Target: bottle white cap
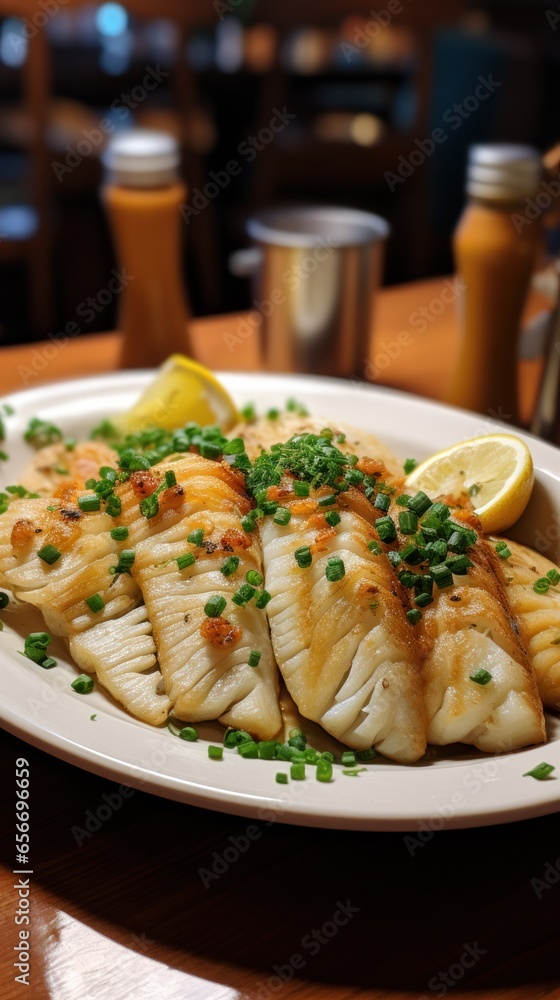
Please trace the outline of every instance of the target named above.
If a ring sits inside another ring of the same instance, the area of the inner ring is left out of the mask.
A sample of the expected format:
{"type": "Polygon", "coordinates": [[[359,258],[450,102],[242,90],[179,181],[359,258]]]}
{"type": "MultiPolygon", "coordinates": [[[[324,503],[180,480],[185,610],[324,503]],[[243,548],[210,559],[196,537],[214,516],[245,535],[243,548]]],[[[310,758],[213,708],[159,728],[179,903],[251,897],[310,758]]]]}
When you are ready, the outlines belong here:
{"type": "Polygon", "coordinates": [[[540,155],[536,149],[530,146],[505,144],[474,145],[470,147],[467,172],[467,192],[469,196],[484,199],[504,201],[514,201],[533,196],[537,191],[542,175],[540,155]]]}
{"type": "Polygon", "coordinates": [[[149,188],[167,185],[177,179],[180,160],[179,146],[177,140],[166,132],[148,129],[137,128],[124,131],[112,138],[102,155],[102,160],[109,182],[134,187],[149,188]]]}

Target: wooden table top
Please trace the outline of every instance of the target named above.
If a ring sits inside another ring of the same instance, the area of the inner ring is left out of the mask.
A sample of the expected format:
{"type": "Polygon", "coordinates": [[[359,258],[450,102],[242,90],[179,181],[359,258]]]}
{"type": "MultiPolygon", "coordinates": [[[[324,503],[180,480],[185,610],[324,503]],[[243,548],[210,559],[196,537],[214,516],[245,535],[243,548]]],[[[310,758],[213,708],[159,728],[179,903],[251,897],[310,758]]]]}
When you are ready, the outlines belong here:
{"type": "MultiPolygon", "coordinates": [[[[220,876],[205,885],[199,869],[211,867],[235,838],[243,838],[252,821],[196,809],[130,790],[123,796],[116,785],[61,762],[4,733],[0,735],[4,824],[1,834],[1,997],[6,1000],[27,996],[39,1000],[265,1000],[277,996],[292,1000],[430,1000],[450,994],[457,1000],[528,1000],[559,997],[560,815],[482,830],[456,831],[418,829],[410,835],[334,832],[258,823],[259,835],[220,876]],[[18,757],[29,760],[32,876],[19,904],[18,875],[14,875],[14,773],[18,757]],[[30,898],[31,990],[16,981],[15,948],[30,898]],[[333,935],[336,911],[349,918],[333,935]],[[101,823],[94,815],[106,802],[101,823]],[[75,837],[90,824],[90,835],[75,837]]],[[[448,375],[456,340],[454,309],[449,306],[419,333],[415,313],[440,297],[443,279],[385,291],[380,297],[371,358],[379,364],[401,330],[409,330],[414,341],[383,369],[385,383],[437,397],[448,375]]],[[[115,366],[117,336],[92,335],[62,345],[48,360],[42,344],[0,351],[0,392],[72,375],[105,371],[115,366]]],[[[254,368],[256,345],[246,340],[230,355],[223,338],[240,320],[231,316],[196,321],[193,334],[200,359],[228,369],[254,368]]],[[[538,376],[537,362],[522,366],[524,412],[530,409],[538,376]]],[[[529,315],[547,304],[533,296],[529,315]]]]}

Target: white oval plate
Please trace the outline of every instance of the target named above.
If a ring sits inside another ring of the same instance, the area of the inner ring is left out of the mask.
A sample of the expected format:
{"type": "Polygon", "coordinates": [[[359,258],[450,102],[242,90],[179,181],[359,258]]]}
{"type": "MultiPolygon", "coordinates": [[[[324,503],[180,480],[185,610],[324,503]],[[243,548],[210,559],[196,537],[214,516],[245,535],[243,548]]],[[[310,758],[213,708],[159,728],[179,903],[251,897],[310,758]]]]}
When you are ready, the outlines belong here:
{"type": "MultiPolygon", "coordinates": [[[[4,614],[5,628],[0,635],[0,720],[8,731],[66,761],[116,781],[166,797],[225,812],[302,825],[365,830],[412,830],[421,840],[435,830],[491,824],[547,814],[560,808],[560,781],[556,778],[541,782],[522,775],[543,760],[555,765],[560,778],[560,719],[548,716],[549,745],[491,758],[465,747],[434,753],[419,764],[405,767],[377,758],[360,777],[348,778],[335,768],[335,780],[328,785],[317,782],[310,767],[307,780],[282,786],[275,783],[275,772],[282,767],[274,762],[241,759],[231,751],[221,763],[208,760],[206,735],[212,736],[212,727],[201,727],[201,741],[188,745],[164,730],[154,729],[132,718],[99,689],[84,698],[69,687],[76,671],[61,640],[52,644],[59,665],[48,672],[19,655],[23,635],[32,627],[41,629],[41,619],[4,614]]],[[[220,376],[239,404],[252,400],[262,412],[293,396],[326,419],[344,421],[374,432],[401,456],[422,459],[455,441],[504,427],[492,420],[364,383],[279,375],[224,374],[220,376]]],[[[2,469],[4,486],[15,481],[32,452],[21,438],[31,415],[50,419],[68,434],[81,439],[106,415],[129,408],[152,376],[150,372],[128,372],[37,387],[5,398],[17,412],[6,419],[8,460],[2,469]]],[[[560,531],[560,451],[523,434],[531,448],[536,468],[536,487],[528,509],[511,534],[558,560],[560,531]]]]}

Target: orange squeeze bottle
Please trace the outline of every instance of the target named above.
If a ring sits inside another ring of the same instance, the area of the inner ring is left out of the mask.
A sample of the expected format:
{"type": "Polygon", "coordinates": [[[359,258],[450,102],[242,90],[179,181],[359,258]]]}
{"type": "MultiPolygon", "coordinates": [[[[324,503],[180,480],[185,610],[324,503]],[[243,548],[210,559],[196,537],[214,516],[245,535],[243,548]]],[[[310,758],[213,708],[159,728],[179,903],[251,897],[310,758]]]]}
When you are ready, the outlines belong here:
{"type": "Polygon", "coordinates": [[[179,152],[176,140],[166,133],[145,129],[133,129],[116,135],[102,155],[107,177],[101,195],[108,212],[120,266],[124,269],[124,286],[120,303],[118,325],[123,335],[119,362],[120,368],[140,368],[157,366],[173,353],[191,354],[187,328],[188,312],[181,272],[181,207],[186,201],[186,187],[178,178],[179,152]]]}
{"type": "Polygon", "coordinates": [[[459,303],[462,338],[446,402],[518,424],[517,363],[518,339],[523,309],[541,242],[541,219],[527,212],[528,203],[537,194],[541,176],[541,165],[538,152],[531,147],[505,144],[472,146],[470,151],[467,178],[468,202],[454,234],[454,252],[457,272],[463,287],[459,303]]]}

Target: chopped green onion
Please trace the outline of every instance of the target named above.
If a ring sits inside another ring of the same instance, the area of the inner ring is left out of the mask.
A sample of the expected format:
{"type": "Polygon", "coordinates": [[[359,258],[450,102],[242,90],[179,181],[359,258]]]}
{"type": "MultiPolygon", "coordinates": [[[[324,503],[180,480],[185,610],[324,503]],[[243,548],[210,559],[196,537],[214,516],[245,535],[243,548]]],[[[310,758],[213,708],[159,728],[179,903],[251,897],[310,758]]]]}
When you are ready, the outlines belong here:
{"type": "Polygon", "coordinates": [[[312,555],[309,546],[302,546],[294,551],[294,556],[299,568],[307,568],[311,566],[312,562],[312,555]]]}
{"type": "Polygon", "coordinates": [[[156,516],[159,512],[159,501],[156,493],[144,498],[140,503],[139,507],[142,514],[146,519],[150,519],[156,516]]]}
{"type": "Polygon", "coordinates": [[[221,573],[225,576],[228,577],[234,574],[238,568],[239,564],[239,557],[235,556],[229,556],[220,568],[221,573]]]}
{"type": "Polygon", "coordinates": [[[534,591],[538,594],[543,595],[549,591],[550,587],[550,580],[546,578],[541,578],[536,580],[533,586],[534,591]]]}
{"type": "Polygon", "coordinates": [[[388,556],[389,560],[394,567],[398,566],[401,562],[401,555],[396,551],[392,550],[388,552],[388,556]]]}
{"type": "Polygon", "coordinates": [[[176,558],[178,569],[181,571],[195,564],[196,560],[193,552],[190,551],[176,558]]]}
{"type": "Polygon", "coordinates": [[[354,777],[359,775],[362,772],[367,771],[368,768],[362,767],[360,768],[350,768],[342,770],[342,774],[346,776],[350,776],[354,777]]]}
{"type": "Polygon", "coordinates": [[[391,516],[385,516],[377,519],[375,526],[380,538],[382,542],[390,543],[396,539],[396,528],[391,516]]]}
{"type": "Polygon", "coordinates": [[[85,600],[86,604],[93,613],[97,613],[101,611],[105,608],[105,603],[103,599],[100,594],[96,593],[85,600]]]}
{"type": "Polygon", "coordinates": [[[409,565],[415,566],[421,564],[425,559],[425,552],[413,543],[409,543],[405,548],[400,551],[401,559],[409,565]]]}
{"type": "Polygon", "coordinates": [[[426,551],[431,568],[435,565],[440,564],[445,560],[447,553],[447,543],[442,539],[428,542],[426,546],[426,551]]]}
{"type": "Polygon", "coordinates": [[[482,686],[487,685],[492,679],[492,675],[484,668],[480,668],[473,674],[469,675],[470,679],[474,682],[482,686]]]}
{"type": "Polygon", "coordinates": [[[475,483],[468,488],[467,492],[470,497],[472,497],[476,496],[479,492],[481,488],[480,484],[475,483]]]}
{"type": "Polygon", "coordinates": [[[292,780],[304,780],[305,776],[305,763],[292,763],[290,769],[290,775],[292,780]]]}
{"type": "Polygon", "coordinates": [[[373,747],[362,750],[359,750],[355,752],[356,759],[359,761],[366,761],[371,760],[376,757],[376,753],[373,747]]]}
{"type": "Polygon", "coordinates": [[[308,497],[310,492],[309,484],[306,482],[298,481],[294,481],[293,487],[295,495],[301,497],[308,497]]]}
{"type": "Polygon", "coordinates": [[[202,543],[204,535],[204,530],[200,528],[199,529],[195,529],[190,532],[187,537],[187,541],[192,544],[199,547],[202,543]]]}
{"type": "Polygon", "coordinates": [[[241,518],[241,523],[243,530],[247,533],[253,533],[256,529],[256,522],[254,517],[248,514],[241,518]]]}
{"type": "Polygon", "coordinates": [[[283,526],[287,525],[290,520],[291,516],[290,510],[288,508],[279,506],[276,510],[273,517],[273,522],[283,526]]]}
{"type": "Polygon", "coordinates": [[[9,597],[7,593],[1,592],[0,593],[0,610],[4,609],[9,603],[9,597]]]}
{"type": "Polygon", "coordinates": [[[427,512],[432,506],[432,502],[428,496],[422,491],[418,491],[408,502],[408,508],[420,517],[427,512]]]}
{"type": "Polygon", "coordinates": [[[530,776],[538,780],[545,780],[550,776],[555,769],[555,766],[545,762],[542,762],[537,765],[531,770],[523,774],[523,776],[530,776]]]}
{"type": "Polygon", "coordinates": [[[249,667],[254,668],[258,667],[260,661],[262,656],[262,652],[258,650],[252,650],[249,655],[248,659],[248,663],[249,667]]]}
{"type": "Polygon", "coordinates": [[[407,458],[403,464],[403,468],[406,475],[410,474],[417,466],[417,461],[413,458],[407,458]]]}
{"type": "Polygon", "coordinates": [[[180,730],[178,734],[179,738],[189,742],[193,742],[197,741],[199,737],[199,734],[195,727],[190,726],[186,726],[180,730]]]}
{"type": "Polygon", "coordinates": [[[135,555],[134,550],[127,549],[121,551],[117,566],[110,567],[109,572],[110,574],[115,575],[114,574],[129,573],[135,559],[135,555]]]}
{"type": "Polygon", "coordinates": [[[90,694],[94,687],[94,681],[92,677],[86,674],[81,674],[70,684],[73,690],[80,694],[90,694]]]}
{"type": "Polygon", "coordinates": [[[24,653],[22,654],[44,668],[48,669],[56,665],[56,661],[47,655],[47,648],[51,640],[50,634],[45,632],[35,632],[26,637],[24,641],[24,653]]]}
{"type": "Polygon", "coordinates": [[[173,470],[169,470],[165,472],[165,484],[166,488],[170,488],[176,485],[177,481],[175,472],[173,470]]]}
{"type": "Polygon", "coordinates": [[[122,508],[122,504],[120,498],[113,493],[107,500],[106,513],[112,517],[116,517],[120,515],[122,508]]]}
{"type": "Polygon", "coordinates": [[[453,585],[453,576],[449,567],[444,564],[432,565],[430,571],[432,577],[440,590],[453,585]]]}
{"type": "Polygon", "coordinates": [[[270,594],[265,590],[263,590],[258,597],[255,602],[256,608],[260,609],[264,609],[268,604],[272,598],[270,594]]]}
{"type": "Polygon", "coordinates": [[[344,477],[345,481],[351,485],[355,486],[359,486],[364,480],[365,476],[360,470],[352,468],[345,473],[344,477]]]}
{"type": "Polygon", "coordinates": [[[349,750],[342,753],[341,761],[343,765],[351,767],[355,765],[356,761],[356,757],[354,751],[349,750]]]}
{"type": "Polygon", "coordinates": [[[52,565],[59,560],[62,554],[55,546],[48,544],[38,551],[37,555],[41,560],[49,565],[52,565]]]}
{"type": "Polygon", "coordinates": [[[219,617],[222,613],[226,606],[226,600],[223,596],[215,595],[205,602],[204,611],[207,616],[212,618],[219,617]]]}
{"type": "Polygon", "coordinates": [[[409,502],[411,498],[409,494],[403,494],[396,498],[396,504],[400,506],[407,507],[409,502]]]}
{"type": "Polygon", "coordinates": [[[100,498],[94,494],[78,498],[78,507],[84,512],[95,512],[100,510],[100,498]]]}
{"type": "Polygon", "coordinates": [[[339,444],[345,443],[346,439],[346,435],[343,433],[339,433],[341,434],[338,434],[336,439],[339,444]]]}
{"type": "Polygon", "coordinates": [[[38,449],[55,442],[62,440],[62,432],[53,424],[39,418],[34,417],[30,419],[27,429],[24,434],[24,439],[33,446],[38,449]]]}
{"type": "Polygon", "coordinates": [[[249,742],[244,742],[239,744],[237,749],[240,756],[244,758],[251,759],[256,759],[258,756],[258,744],[252,740],[249,742]]]}
{"type": "Polygon", "coordinates": [[[257,745],[258,758],[261,759],[270,760],[275,759],[275,753],[277,742],[275,741],[260,741],[257,745]]]}
{"type": "Polygon", "coordinates": [[[244,421],[247,422],[254,420],[256,416],[256,412],[255,407],[253,403],[249,403],[240,410],[240,414],[244,421]]]}
{"type": "Polygon", "coordinates": [[[507,543],[502,541],[496,544],[495,550],[499,557],[506,559],[511,556],[511,551],[507,545],[507,543]]]}
{"type": "Polygon", "coordinates": [[[212,745],[208,745],[208,755],[209,759],[214,760],[223,760],[223,747],[212,745]]]}
{"type": "Polygon", "coordinates": [[[433,590],[433,583],[434,581],[431,574],[425,574],[423,575],[417,575],[414,584],[416,592],[420,594],[424,593],[432,595],[433,590]]]}
{"type": "Polygon", "coordinates": [[[316,775],[316,779],[321,782],[326,783],[331,781],[333,772],[333,767],[331,761],[329,760],[323,755],[317,763],[316,775]]]}
{"type": "Polygon", "coordinates": [[[408,570],[402,570],[398,575],[398,579],[405,587],[410,588],[414,586],[416,579],[416,574],[415,574],[408,570]]]}
{"type": "Polygon", "coordinates": [[[418,516],[413,512],[408,510],[399,512],[398,517],[400,531],[404,534],[415,534],[418,528],[418,516]]]}
{"type": "Polygon", "coordinates": [[[239,455],[245,453],[245,443],[242,438],[238,437],[233,439],[232,439],[224,446],[223,451],[223,455],[239,455]]]}
{"type": "Polygon", "coordinates": [[[412,625],[416,625],[420,621],[422,617],[421,611],[417,608],[409,610],[405,613],[409,621],[412,625]]]}
{"type": "Polygon", "coordinates": [[[246,579],[249,584],[254,587],[257,587],[261,585],[263,581],[263,577],[259,571],[253,570],[249,570],[246,574],[246,579]]]}
{"type": "Polygon", "coordinates": [[[373,506],[376,508],[386,512],[389,510],[390,502],[390,497],[386,494],[378,493],[375,499],[373,506]]]}
{"type": "Polygon", "coordinates": [[[553,568],[547,572],[546,576],[550,581],[552,586],[557,586],[560,581],[560,574],[557,569],[553,568]]]}
{"type": "Polygon", "coordinates": [[[255,588],[248,584],[242,584],[238,591],[239,596],[243,602],[247,603],[251,601],[255,595],[256,591],[255,588]]]}
{"type": "Polygon", "coordinates": [[[466,575],[468,568],[474,565],[466,555],[459,555],[457,556],[446,560],[445,563],[451,570],[454,575],[466,575]]]}
{"type": "Polygon", "coordinates": [[[433,603],[433,598],[429,593],[421,592],[415,599],[415,603],[418,607],[423,608],[432,603],[433,603]]]}
{"type": "Polygon", "coordinates": [[[318,499],[318,504],[322,507],[326,506],[330,506],[336,503],[337,498],[335,494],[329,494],[318,499]]]}
{"type": "Polygon", "coordinates": [[[436,515],[442,522],[446,520],[449,516],[449,507],[445,504],[440,502],[436,502],[431,508],[430,513],[436,515]]]}
{"type": "Polygon", "coordinates": [[[268,420],[275,421],[281,416],[281,412],[278,408],[272,408],[267,411],[266,416],[268,420]]]}
{"type": "Polygon", "coordinates": [[[253,742],[252,737],[246,731],[229,728],[224,735],[224,746],[227,748],[234,748],[245,742],[253,742]]]}
{"type": "Polygon", "coordinates": [[[326,577],[329,582],[336,582],[342,579],[345,574],[345,568],[343,560],[337,557],[333,557],[328,560],[326,571],[326,577]]]}
{"type": "Polygon", "coordinates": [[[284,772],[277,772],[275,777],[276,783],[283,784],[288,784],[288,775],[284,772]]]}
{"type": "Polygon", "coordinates": [[[368,549],[376,555],[380,555],[382,552],[381,546],[379,544],[376,540],[372,540],[368,542],[368,549]]]}
{"type": "Polygon", "coordinates": [[[325,519],[328,524],[333,527],[339,524],[341,520],[340,515],[335,511],[329,511],[325,513],[325,519]]]}

